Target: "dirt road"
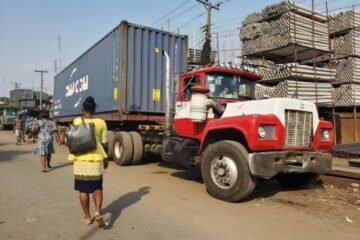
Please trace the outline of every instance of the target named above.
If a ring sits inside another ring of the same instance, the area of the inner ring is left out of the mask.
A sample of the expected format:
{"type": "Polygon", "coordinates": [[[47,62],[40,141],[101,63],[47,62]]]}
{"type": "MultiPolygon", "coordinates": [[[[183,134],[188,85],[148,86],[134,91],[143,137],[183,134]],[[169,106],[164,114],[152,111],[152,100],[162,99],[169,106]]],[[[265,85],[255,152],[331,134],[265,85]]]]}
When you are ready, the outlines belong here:
{"type": "Polygon", "coordinates": [[[342,190],[318,184],[311,189],[297,191],[281,188],[274,181],[264,181],[260,182],[255,193],[249,201],[235,204],[218,201],[207,194],[198,170],[186,171],[180,170],[162,163],[151,161],[139,166],[119,167],[112,163],[104,176],[104,213],[109,226],[103,230],[94,225],[86,226],[80,225],[82,214],[78,200],[78,194],[73,189],[72,165],[66,160],[67,148],[57,146],[53,161],[54,169],[46,173],[40,171],[40,160],[32,154],[33,143],[17,146],[13,142],[14,137],[11,132],[3,131],[0,136],[0,239],[155,239],[242,239],[246,240],[259,239],[290,239],[294,240],[327,239],[341,240],[360,239],[360,194],[347,190],[342,190]]]}

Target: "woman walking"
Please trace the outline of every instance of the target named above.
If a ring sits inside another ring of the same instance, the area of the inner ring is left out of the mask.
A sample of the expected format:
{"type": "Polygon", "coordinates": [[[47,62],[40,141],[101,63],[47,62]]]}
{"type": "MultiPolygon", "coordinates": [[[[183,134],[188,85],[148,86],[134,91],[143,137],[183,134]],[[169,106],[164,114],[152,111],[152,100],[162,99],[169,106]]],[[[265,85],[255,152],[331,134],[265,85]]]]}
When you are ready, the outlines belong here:
{"type": "Polygon", "coordinates": [[[103,180],[103,170],[108,167],[107,153],[103,150],[107,148],[107,127],[104,120],[97,118],[93,118],[93,114],[95,113],[96,105],[95,101],[93,97],[87,97],[84,101],[82,107],[82,118],[78,118],[74,119],[73,124],[78,126],[84,120],[85,123],[93,123],[94,125],[95,134],[97,149],[86,153],[76,154],[70,154],[68,158],[70,161],[74,161],[75,189],[80,192],[80,202],[83,210],[84,216],[81,222],[86,225],[92,224],[93,220],[90,214],[89,201],[89,195],[92,194],[95,206],[95,211],[94,215],[99,227],[105,227],[105,222],[101,213],[101,210],[103,198],[102,186],[103,180]]]}
{"type": "Polygon", "coordinates": [[[57,128],[55,123],[49,119],[49,113],[46,111],[41,111],[40,116],[41,120],[39,120],[35,123],[33,127],[33,131],[37,131],[39,132],[38,137],[38,141],[35,148],[34,152],[36,155],[40,155],[42,166],[42,172],[47,172],[50,167],[51,169],[50,162],[51,158],[51,154],[55,153],[55,150],[53,144],[53,134],[56,133],[56,139],[58,143],[59,141],[59,137],[57,133],[57,128]]]}

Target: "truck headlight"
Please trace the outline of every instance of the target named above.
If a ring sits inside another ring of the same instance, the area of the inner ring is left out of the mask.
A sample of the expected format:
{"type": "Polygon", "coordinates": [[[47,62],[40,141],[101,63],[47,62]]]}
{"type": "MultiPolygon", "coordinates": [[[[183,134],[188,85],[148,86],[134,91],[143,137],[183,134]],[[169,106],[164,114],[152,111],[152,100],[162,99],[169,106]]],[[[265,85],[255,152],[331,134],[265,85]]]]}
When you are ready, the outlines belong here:
{"type": "Polygon", "coordinates": [[[258,128],[258,134],[260,138],[265,138],[266,134],[266,130],[265,132],[264,126],[263,128],[262,126],[258,128]]]}
{"type": "Polygon", "coordinates": [[[266,139],[273,139],[275,136],[275,126],[271,125],[262,125],[258,127],[258,134],[259,138],[266,139]]]}
{"type": "Polygon", "coordinates": [[[324,141],[326,141],[330,140],[330,131],[327,129],[321,129],[320,132],[320,139],[324,141]]]}

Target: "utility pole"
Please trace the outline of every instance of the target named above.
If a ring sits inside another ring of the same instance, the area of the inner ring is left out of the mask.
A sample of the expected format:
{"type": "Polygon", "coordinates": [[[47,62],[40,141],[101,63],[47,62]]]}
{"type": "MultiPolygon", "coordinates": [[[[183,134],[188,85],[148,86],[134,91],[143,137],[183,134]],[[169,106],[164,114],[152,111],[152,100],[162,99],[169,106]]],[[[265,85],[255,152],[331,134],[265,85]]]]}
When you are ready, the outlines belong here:
{"type": "Polygon", "coordinates": [[[37,72],[41,74],[41,78],[40,91],[40,97],[39,95],[40,101],[40,111],[42,108],[42,99],[43,83],[43,75],[44,73],[48,73],[48,71],[46,70],[35,70],[35,72],[37,72]]]}
{"type": "Polygon", "coordinates": [[[205,35],[205,42],[203,46],[202,52],[201,59],[202,64],[205,65],[210,63],[211,49],[211,15],[212,9],[219,10],[221,9],[219,8],[222,3],[223,2],[221,2],[214,4],[213,4],[207,0],[195,0],[198,2],[203,4],[206,9],[207,13],[207,23],[204,27],[205,35]]]}

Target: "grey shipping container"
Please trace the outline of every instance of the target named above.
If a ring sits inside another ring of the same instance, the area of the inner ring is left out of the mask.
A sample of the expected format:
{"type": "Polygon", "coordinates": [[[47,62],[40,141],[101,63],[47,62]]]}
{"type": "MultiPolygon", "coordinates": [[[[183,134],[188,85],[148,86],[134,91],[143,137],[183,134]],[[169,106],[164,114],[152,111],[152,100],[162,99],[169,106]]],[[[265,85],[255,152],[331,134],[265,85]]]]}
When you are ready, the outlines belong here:
{"type": "Polygon", "coordinates": [[[80,114],[82,101],[88,96],[93,96],[98,105],[97,113],[119,113],[119,116],[130,114],[163,114],[165,110],[165,61],[160,51],[164,50],[170,55],[171,90],[174,94],[175,84],[175,73],[186,71],[186,60],[188,45],[188,37],[123,21],[119,25],[68,66],[55,77],[54,89],[54,117],[58,118],[72,116],[80,114]]]}

